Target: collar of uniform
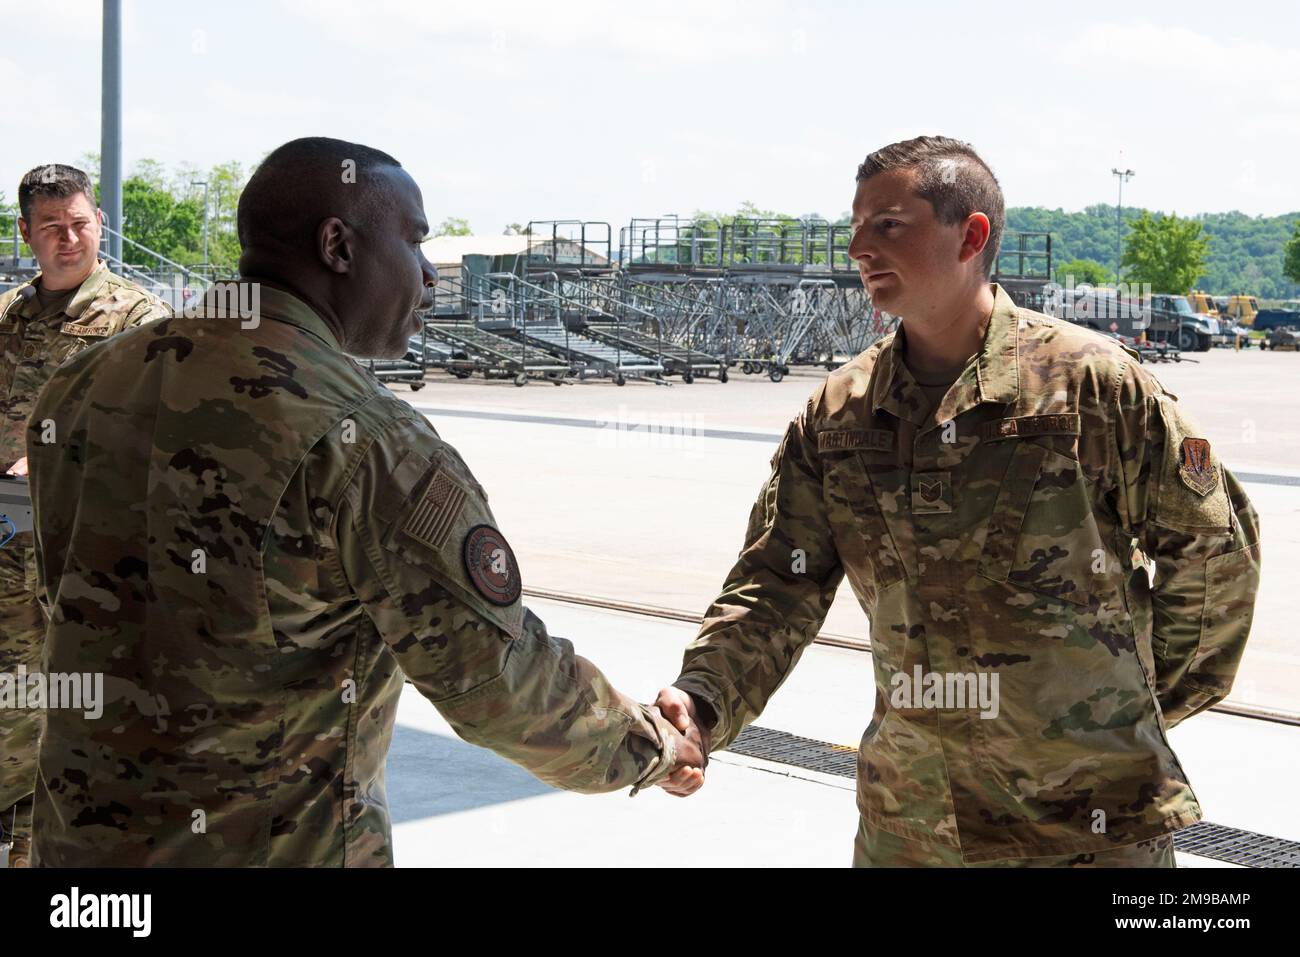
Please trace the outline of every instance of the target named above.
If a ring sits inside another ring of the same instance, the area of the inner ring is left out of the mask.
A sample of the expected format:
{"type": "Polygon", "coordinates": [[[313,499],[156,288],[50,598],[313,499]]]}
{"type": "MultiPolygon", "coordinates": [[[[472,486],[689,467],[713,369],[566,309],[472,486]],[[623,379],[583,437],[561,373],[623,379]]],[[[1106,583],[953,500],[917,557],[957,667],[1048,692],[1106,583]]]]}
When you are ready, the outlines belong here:
{"type": "Polygon", "coordinates": [[[892,340],[883,349],[883,355],[878,359],[872,389],[872,411],[883,409],[897,417],[919,426],[924,423],[927,404],[915,379],[903,360],[906,349],[906,341],[903,326],[900,321],[892,340]]]}
{"type": "MultiPolygon", "coordinates": [[[[100,292],[109,275],[109,271],[105,262],[97,259],[96,266],[79,287],[62,313],[75,321],[100,292]]],[[[25,319],[33,319],[41,314],[42,306],[36,296],[18,303],[12,315],[19,316],[25,319]]],[[[43,274],[39,272],[27,285],[39,287],[43,274]]]]}
{"type": "MultiPolygon", "coordinates": [[[[25,299],[21,296],[17,296],[11,302],[4,314],[5,318],[15,318],[32,319],[40,313],[41,307],[36,296],[25,299]]],[[[20,290],[26,286],[35,287],[40,275],[25,283],[15,287],[15,291],[20,290]]]]}
{"type": "Polygon", "coordinates": [[[335,350],[342,351],[339,341],[326,323],[306,302],[289,292],[260,282],[258,291],[260,310],[259,319],[270,319],[291,324],[320,338],[335,350]]]}
{"type": "MultiPolygon", "coordinates": [[[[1015,304],[996,282],[993,286],[994,306],[977,361],[967,365],[949,393],[936,419],[945,421],[982,402],[1009,403],[1018,397],[1018,318],[1015,304]]],[[[925,425],[929,404],[920,393],[919,386],[903,361],[906,345],[904,327],[901,322],[893,339],[884,349],[883,373],[875,377],[872,395],[873,411],[883,409],[900,418],[919,426],[925,425]]]]}
{"type": "Polygon", "coordinates": [[[98,260],[95,267],[83,282],[64,310],[64,314],[75,321],[95,299],[99,294],[110,276],[110,272],[106,263],[102,260],[98,260]]]}

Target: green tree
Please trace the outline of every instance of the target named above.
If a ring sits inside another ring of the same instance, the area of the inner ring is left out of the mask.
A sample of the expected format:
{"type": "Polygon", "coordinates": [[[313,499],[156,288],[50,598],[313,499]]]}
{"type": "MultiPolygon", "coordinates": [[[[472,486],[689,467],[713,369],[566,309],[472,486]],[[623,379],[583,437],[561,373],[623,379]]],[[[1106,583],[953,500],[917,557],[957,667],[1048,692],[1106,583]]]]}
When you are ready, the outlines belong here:
{"type": "Polygon", "coordinates": [[[1292,282],[1300,284],[1300,221],[1296,221],[1292,236],[1284,248],[1283,275],[1292,282]]]}
{"type": "MultiPolygon", "coordinates": [[[[147,248],[172,260],[184,262],[200,240],[201,204],[185,200],[178,201],[155,176],[144,178],[134,175],[123,181],[122,192],[123,235],[147,248]]],[[[124,244],[123,257],[126,261],[141,265],[154,265],[154,259],[129,244],[124,244]]]]}
{"type": "MultiPolygon", "coordinates": [[[[205,177],[209,183],[209,258],[217,272],[224,275],[233,275],[237,269],[240,252],[237,230],[237,211],[239,199],[248,177],[240,163],[234,161],[214,166],[208,171],[205,177]]],[[[199,187],[197,199],[200,209],[200,225],[202,220],[202,188],[199,187]]]]}
{"type": "Polygon", "coordinates": [[[472,235],[472,230],[466,218],[449,217],[444,219],[434,232],[434,236],[467,236],[472,235]]]}
{"type": "Polygon", "coordinates": [[[1113,273],[1101,263],[1091,259],[1075,259],[1058,264],[1054,269],[1056,282],[1066,284],[1069,277],[1073,277],[1075,285],[1088,284],[1094,286],[1106,285],[1113,282],[1113,273]]]}
{"type": "Polygon", "coordinates": [[[1180,219],[1175,215],[1152,215],[1144,210],[1142,215],[1132,222],[1122,261],[1123,278],[1131,282],[1150,283],[1154,292],[1186,294],[1204,272],[1209,253],[1210,242],[1200,222],[1180,219]]]}

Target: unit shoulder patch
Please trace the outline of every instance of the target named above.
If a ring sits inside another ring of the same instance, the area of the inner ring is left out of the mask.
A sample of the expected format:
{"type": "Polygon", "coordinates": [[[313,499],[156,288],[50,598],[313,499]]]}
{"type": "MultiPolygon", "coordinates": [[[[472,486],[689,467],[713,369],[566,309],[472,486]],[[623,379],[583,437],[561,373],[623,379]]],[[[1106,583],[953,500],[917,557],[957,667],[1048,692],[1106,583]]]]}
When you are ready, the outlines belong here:
{"type": "Polygon", "coordinates": [[[502,534],[492,526],[481,524],[470,529],[464,540],[463,557],[466,572],[475,589],[491,604],[503,607],[517,602],[521,593],[521,582],[519,568],[513,552],[502,534]]]}
{"type": "Polygon", "coordinates": [[[1209,441],[1202,438],[1185,437],[1182,441],[1180,451],[1179,475],[1184,485],[1203,498],[1219,485],[1219,475],[1218,468],[1212,464],[1209,441]]]}

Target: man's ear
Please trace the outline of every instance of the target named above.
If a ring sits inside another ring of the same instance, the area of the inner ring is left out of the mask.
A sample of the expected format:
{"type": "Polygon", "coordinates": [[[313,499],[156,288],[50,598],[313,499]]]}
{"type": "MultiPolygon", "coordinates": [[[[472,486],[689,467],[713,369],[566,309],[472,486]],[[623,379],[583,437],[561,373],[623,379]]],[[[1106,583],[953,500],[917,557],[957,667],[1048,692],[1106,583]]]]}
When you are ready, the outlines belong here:
{"type": "Polygon", "coordinates": [[[321,221],[316,230],[317,255],[330,271],[341,274],[350,272],[354,254],[353,246],[356,236],[350,226],[338,217],[330,217],[321,221]]]}
{"type": "Polygon", "coordinates": [[[27,222],[20,216],[17,220],[18,227],[21,235],[22,241],[30,246],[30,240],[31,238],[27,222]]]}
{"type": "Polygon", "coordinates": [[[963,240],[959,255],[959,261],[965,263],[978,256],[982,253],[989,240],[991,228],[987,215],[981,212],[974,212],[967,217],[963,224],[963,240]]]}

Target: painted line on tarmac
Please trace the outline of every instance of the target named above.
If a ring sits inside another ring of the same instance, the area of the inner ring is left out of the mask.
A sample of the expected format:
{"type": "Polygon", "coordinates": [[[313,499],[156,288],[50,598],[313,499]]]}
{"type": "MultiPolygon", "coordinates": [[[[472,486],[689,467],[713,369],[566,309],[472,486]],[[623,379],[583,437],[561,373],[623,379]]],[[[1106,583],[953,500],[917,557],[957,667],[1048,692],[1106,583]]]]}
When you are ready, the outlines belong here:
{"type": "Polygon", "coordinates": [[[1240,481],[1244,483],[1261,484],[1285,486],[1300,486],[1300,477],[1248,472],[1238,472],[1234,470],[1232,474],[1240,481]]]}
{"type": "MultiPolygon", "coordinates": [[[[414,407],[429,415],[438,416],[594,429],[608,428],[612,422],[605,420],[576,418],[432,407],[411,403],[414,407]]],[[[768,443],[778,443],[783,435],[776,433],[753,432],[717,429],[695,429],[690,432],[691,436],[768,443]]],[[[1291,476],[1252,472],[1234,472],[1234,476],[1243,483],[1296,487],[1300,487],[1300,476],[1291,476]]],[[[618,423],[622,430],[632,432],[638,431],[636,423],[618,423]]],[[[652,424],[646,423],[647,432],[652,428],[652,424]]]]}

